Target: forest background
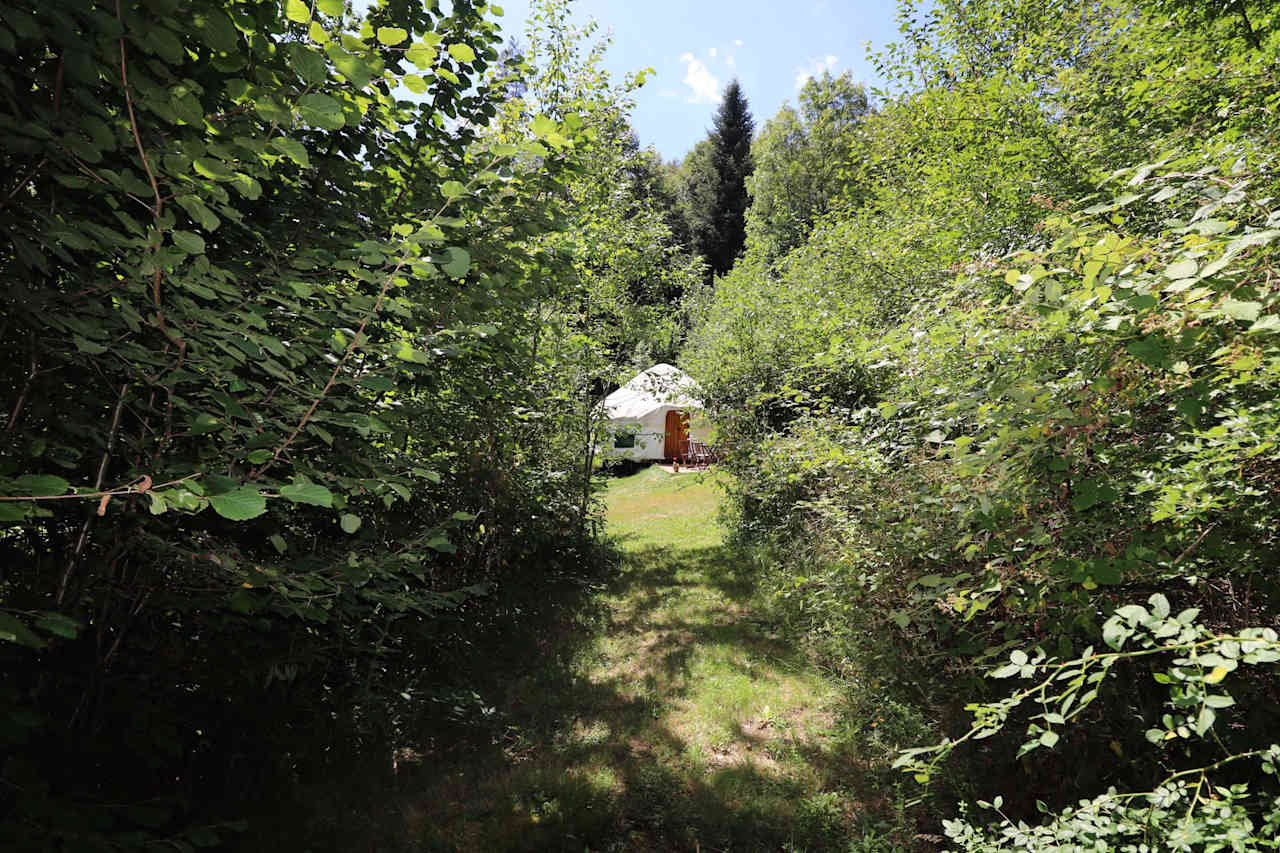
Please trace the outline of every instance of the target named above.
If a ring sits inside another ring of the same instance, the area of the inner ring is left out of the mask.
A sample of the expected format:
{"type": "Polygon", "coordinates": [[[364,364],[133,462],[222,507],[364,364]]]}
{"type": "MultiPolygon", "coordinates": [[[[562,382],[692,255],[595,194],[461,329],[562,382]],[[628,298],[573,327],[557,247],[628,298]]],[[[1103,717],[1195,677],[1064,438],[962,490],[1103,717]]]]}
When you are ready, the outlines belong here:
{"type": "Polygon", "coordinates": [[[519,635],[548,587],[589,583],[611,566],[594,501],[601,397],[636,368],[676,360],[700,380],[732,478],[727,510],[750,577],[774,599],[777,619],[846,683],[851,718],[873,707],[890,722],[864,737],[879,760],[898,844],[984,850],[1039,844],[1166,845],[1171,849],[1262,849],[1279,835],[1276,596],[1280,335],[1276,306],[1277,13],[1262,2],[956,0],[900,7],[901,38],[875,58],[893,93],[870,93],[846,75],[815,78],[757,134],[742,90],[731,85],[707,139],[674,168],[640,146],[626,119],[643,70],[617,83],[601,69],[605,43],[560,1],[543,4],[520,42],[504,42],[492,5],[383,2],[358,17],[340,1],[94,3],[11,3],[0,16],[3,139],[0,504],[0,841],[11,850],[213,847],[262,827],[254,802],[290,803],[316,838],[360,829],[342,817],[378,800],[393,749],[498,713],[474,690],[489,642],[519,635]]]}

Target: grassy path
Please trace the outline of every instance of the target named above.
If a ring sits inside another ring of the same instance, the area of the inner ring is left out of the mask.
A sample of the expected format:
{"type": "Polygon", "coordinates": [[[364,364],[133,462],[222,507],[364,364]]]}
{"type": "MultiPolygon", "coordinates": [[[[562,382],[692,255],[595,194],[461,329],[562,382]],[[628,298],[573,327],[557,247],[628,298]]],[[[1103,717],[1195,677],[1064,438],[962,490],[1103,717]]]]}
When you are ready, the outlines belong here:
{"type": "Polygon", "coordinates": [[[655,468],[612,482],[608,493],[609,527],[623,549],[624,563],[615,579],[591,598],[596,612],[569,631],[577,636],[539,637],[546,661],[507,683],[507,701],[518,721],[486,753],[469,755],[409,811],[410,823],[425,849],[613,851],[820,850],[882,849],[857,833],[859,764],[839,729],[839,691],[774,634],[753,606],[751,587],[735,574],[736,562],[715,519],[718,490],[702,475],[671,476],[655,468]]]}

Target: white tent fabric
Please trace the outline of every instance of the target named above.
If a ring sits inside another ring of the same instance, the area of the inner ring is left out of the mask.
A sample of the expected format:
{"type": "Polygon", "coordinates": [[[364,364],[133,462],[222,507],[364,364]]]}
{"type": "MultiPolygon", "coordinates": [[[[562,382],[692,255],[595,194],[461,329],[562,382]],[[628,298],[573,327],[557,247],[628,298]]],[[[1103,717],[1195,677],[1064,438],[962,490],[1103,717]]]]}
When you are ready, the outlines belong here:
{"type": "Polygon", "coordinates": [[[669,364],[658,364],[639,374],[605,399],[603,406],[609,422],[609,438],[602,450],[605,457],[641,460],[664,459],[667,412],[678,411],[687,417],[690,438],[705,441],[709,432],[705,419],[701,415],[702,405],[696,395],[697,389],[695,381],[683,371],[669,364]]]}
{"type": "Polygon", "coordinates": [[[701,404],[693,395],[697,385],[690,376],[680,369],[668,364],[660,363],[638,375],[606,398],[604,404],[608,417],[612,420],[640,420],[660,409],[701,409],[701,404]]]}

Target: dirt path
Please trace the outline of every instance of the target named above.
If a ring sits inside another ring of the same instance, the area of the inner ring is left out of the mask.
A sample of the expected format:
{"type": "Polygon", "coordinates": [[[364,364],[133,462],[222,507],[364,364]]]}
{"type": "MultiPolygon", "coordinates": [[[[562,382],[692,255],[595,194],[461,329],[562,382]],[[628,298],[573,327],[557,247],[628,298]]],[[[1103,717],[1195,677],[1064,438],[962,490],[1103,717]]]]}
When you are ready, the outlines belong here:
{"type": "Polygon", "coordinates": [[[425,849],[622,851],[809,850],[885,849],[868,845],[856,784],[862,775],[840,727],[840,692],[779,638],[761,614],[715,519],[718,490],[706,477],[679,477],[651,469],[613,483],[608,496],[610,532],[620,541],[625,561],[614,582],[593,597],[596,615],[579,623],[580,638],[539,637],[549,660],[507,685],[513,723],[489,750],[466,756],[410,810],[409,821],[425,849]]]}

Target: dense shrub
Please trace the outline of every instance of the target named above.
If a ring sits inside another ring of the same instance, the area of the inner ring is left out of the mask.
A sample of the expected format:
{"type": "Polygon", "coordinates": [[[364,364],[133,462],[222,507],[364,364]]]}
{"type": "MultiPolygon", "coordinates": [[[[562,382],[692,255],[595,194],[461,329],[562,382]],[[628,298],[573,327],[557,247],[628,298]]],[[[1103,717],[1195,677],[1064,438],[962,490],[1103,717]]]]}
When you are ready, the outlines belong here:
{"type": "Polygon", "coordinates": [[[571,257],[551,242],[570,175],[581,167],[582,117],[502,103],[520,65],[499,61],[497,27],[485,3],[378,4],[354,20],[341,2],[8,3],[0,19],[4,197],[1,201],[0,420],[0,847],[37,850],[210,845],[255,801],[280,802],[311,780],[386,775],[394,746],[416,743],[439,695],[467,686],[475,640],[516,617],[525,581],[591,568],[588,409],[577,372],[552,362],[557,335],[532,306],[563,297],[573,283],[571,257]]]}
{"type": "MultiPolygon", "coordinates": [[[[943,743],[970,726],[965,704],[1001,695],[987,674],[1017,652],[1072,659],[1097,642],[1113,608],[1160,593],[1181,608],[1195,607],[1210,633],[1276,623],[1277,587],[1280,339],[1276,311],[1274,116],[1255,105],[1280,103],[1270,15],[1250,7],[1263,35],[1256,46],[1238,37],[1239,20],[1208,17],[1192,41],[1157,10],[1126,4],[1035,4],[992,0],[904,15],[904,40],[880,59],[902,88],[847,136],[847,161],[861,161],[862,183],[791,252],[774,262],[765,247],[747,256],[698,307],[707,321],[692,333],[686,363],[708,390],[735,477],[732,515],[743,538],[759,545],[761,575],[793,629],[842,670],[867,709],[888,694],[925,712],[943,743]]],[[[1156,665],[1140,655],[1125,659],[1126,690],[1104,690],[1070,732],[1071,750],[1017,752],[1017,734],[995,725],[970,749],[945,749],[949,771],[906,762],[941,797],[935,814],[950,815],[949,798],[1003,792],[1011,835],[954,827],[977,850],[1020,844],[1017,820],[1033,821],[1038,797],[1049,811],[1108,789],[1147,791],[1166,767],[1197,768],[1280,741],[1273,676],[1251,669],[1236,689],[1241,723],[1174,735],[1155,749],[1144,737],[1168,696],[1150,676],[1156,665]]],[[[1229,760],[1177,800],[1198,816],[1210,815],[1210,788],[1264,778],[1229,760]]],[[[1079,820],[1063,818],[1035,844],[1093,841],[1079,820]]],[[[1259,840],[1269,800],[1249,801],[1242,795],[1231,802],[1259,840]]]]}

